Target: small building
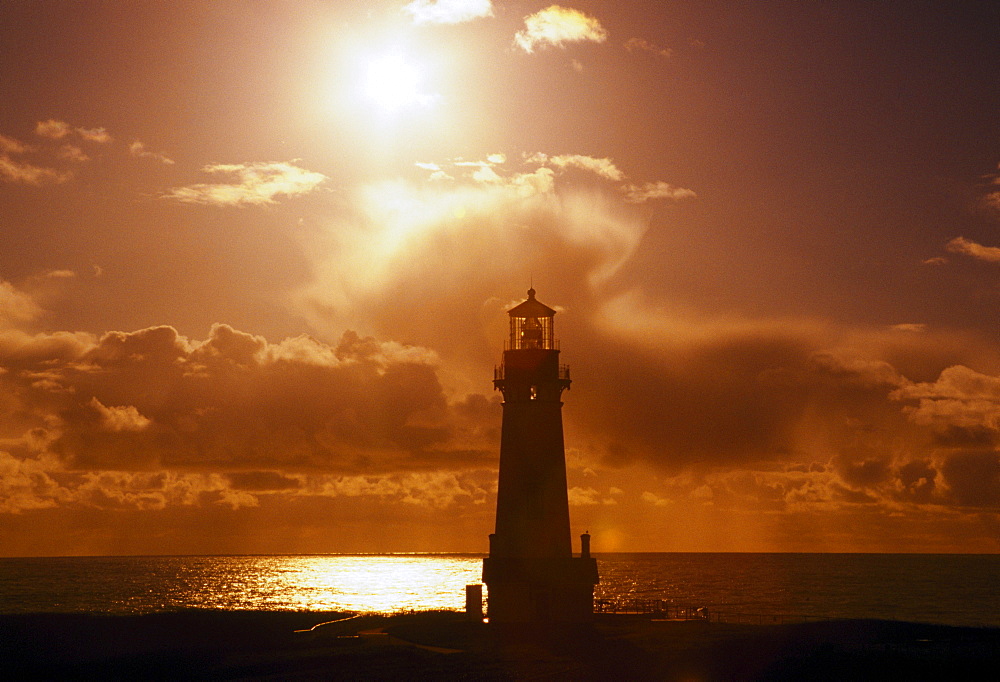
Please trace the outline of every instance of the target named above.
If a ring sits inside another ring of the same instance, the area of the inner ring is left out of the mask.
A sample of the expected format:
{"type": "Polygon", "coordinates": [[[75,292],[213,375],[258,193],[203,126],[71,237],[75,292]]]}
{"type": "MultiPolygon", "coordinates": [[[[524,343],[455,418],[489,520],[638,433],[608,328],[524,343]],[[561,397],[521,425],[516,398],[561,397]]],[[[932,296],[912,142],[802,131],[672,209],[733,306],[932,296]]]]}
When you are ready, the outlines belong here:
{"type": "Polygon", "coordinates": [[[487,615],[491,623],[560,622],[581,622],[592,618],[594,585],[599,581],[596,560],[590,556],[589,535],[581,535],[581,556],[572,555],[562,418],[562,392],[571,386],[569,367],[559,363],[559,349],[554,333],[554,310],[536,300],[534,288],[528,290],[528,299],[510,310],[510,335],[503,354],[503,363],[494,371],[494,387],[503,394],[503,413],[495,532],[490,535],[490,555],[484,560],[483,577],[489,592],[487,615]]]}

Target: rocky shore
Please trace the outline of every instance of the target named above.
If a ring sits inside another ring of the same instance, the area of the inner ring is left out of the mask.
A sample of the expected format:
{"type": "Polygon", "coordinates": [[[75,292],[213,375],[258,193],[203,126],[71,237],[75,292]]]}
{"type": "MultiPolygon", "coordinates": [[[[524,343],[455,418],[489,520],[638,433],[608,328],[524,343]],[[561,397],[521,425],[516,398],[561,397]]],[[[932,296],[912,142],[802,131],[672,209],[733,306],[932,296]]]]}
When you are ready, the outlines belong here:
{"type": "Polygon", "coordinates": [[[879,621],[833,621],[778,625],[738,625],[692,621],[653,621],[647,617],[601,616],[588,627],[501,629],[467,621],[462,613],[440,612],[377,616],[308,612],[189,611],[131,616],[72,614],[0,615],[0,651],[5,679],[369,679],[457,679],[482,680],[557,679],[715,680],[844,679],[1000,679],[1000,630],[879,621]]]}

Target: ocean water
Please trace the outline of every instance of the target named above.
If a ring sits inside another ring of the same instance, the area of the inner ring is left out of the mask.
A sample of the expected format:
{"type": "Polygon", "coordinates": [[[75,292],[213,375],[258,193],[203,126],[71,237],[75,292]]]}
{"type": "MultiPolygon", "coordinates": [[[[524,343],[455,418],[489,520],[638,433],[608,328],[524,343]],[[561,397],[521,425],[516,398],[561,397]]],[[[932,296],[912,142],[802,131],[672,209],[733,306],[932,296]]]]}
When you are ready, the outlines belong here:
{"type": "MultiPolygon", "coordinates": [[[[465,584],[480,583],[482,555],[401,555],[223,556],[0,558],[0,613],[60,612],[143,613],[191,608],[389,612],[405,610],[463,609],[465,584]]],[[[707,607],[712,612],[838,618],[874,618],[961,625],[1000,627],[1000,555],[646,553],[597,555],[601,577],[594,598],[608,600],[659,599],[681,606],[707,607]]]]}

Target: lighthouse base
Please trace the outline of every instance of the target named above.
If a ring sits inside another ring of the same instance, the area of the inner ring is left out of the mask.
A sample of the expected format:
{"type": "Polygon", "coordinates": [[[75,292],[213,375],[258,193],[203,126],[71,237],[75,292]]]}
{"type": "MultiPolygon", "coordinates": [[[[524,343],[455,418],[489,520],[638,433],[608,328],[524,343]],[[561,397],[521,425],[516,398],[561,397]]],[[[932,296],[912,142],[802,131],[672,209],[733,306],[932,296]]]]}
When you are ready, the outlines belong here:
{"type": "Polygon", "coordinates": [[[489,557],[484,559],[483,579],[488,589],[488,616],[490,623],[562,623],[583,622],[593,619],[593,589],[598,580],[596,558],[531,558],[489,557]]]}

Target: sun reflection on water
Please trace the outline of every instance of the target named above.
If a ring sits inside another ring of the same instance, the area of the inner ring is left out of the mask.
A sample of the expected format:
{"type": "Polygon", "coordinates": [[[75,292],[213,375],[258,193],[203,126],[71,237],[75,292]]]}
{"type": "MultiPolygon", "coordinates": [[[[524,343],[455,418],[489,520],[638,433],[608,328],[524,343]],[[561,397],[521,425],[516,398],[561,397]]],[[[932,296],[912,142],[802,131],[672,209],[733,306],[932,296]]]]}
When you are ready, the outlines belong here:
{"type": "Polygon", "coordinates": [[[481,557],[458,555],[442,556],[412,555],[346,556],[232,557],[220,567],[217,557],[211,571],[202,571],[195,565],[188,576],[178,576],[184,582],[176,601],[210,608],[233,609],[351,611],[388,613],[405,610],[462,609],[465,604],[465,585],[481,582],[481,557]]]}

